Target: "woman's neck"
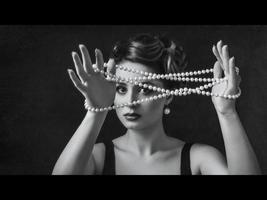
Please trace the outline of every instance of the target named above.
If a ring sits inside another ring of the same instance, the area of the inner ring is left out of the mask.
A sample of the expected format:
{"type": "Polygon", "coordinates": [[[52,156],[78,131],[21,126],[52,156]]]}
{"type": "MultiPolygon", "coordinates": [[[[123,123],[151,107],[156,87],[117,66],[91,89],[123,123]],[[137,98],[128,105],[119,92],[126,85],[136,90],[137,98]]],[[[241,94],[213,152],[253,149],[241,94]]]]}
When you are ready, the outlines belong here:
{"type": "Polygon", "coordinates": [[[146,128],[137,130],[135,129],[128,129],[125,135],[125,140],[128,150],[130,147],[133,151],[139,155],[144,155],[146,156],[151,155],[159,149],[165,144],[167,140],[167,136],[165,133],[162,122],[161,123],[157,123],[157,124],[146,128]]]}

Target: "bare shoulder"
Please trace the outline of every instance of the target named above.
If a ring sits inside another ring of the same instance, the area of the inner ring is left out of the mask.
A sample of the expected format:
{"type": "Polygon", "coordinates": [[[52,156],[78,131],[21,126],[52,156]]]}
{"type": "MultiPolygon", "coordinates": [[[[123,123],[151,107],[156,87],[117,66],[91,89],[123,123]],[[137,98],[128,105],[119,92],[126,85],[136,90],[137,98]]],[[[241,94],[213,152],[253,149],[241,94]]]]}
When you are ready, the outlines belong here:
{"type": "Polygon", "coordinates": [[[210,145],[199,143],[194,143],[191,148],[191,155],[193,159],[199,162],[212,157],[217,157],[217,156],[221,157],[222,155],[220,151],[216,148],[210,145]]]}
{"type": "Polygon", "coordinates": [[[192,146],[192,152],[196,154],[211,153],[216,153],[220,151],[216,148],[210,145],[199,143],[194,143],[192,146]]]}
{"type": "Polygon", "coordinates": [[[224,173],[226,168],[226,164],[225,159],[222,153],[216,148],[210,145],[199,143],[194,143],[191,148],[191,153],[190,151],[191,156],[192,170],[194,170],[196,174],[197,173],[203,173],[203,172],[208,174],[214,172],[220,172],[224,173]]]}

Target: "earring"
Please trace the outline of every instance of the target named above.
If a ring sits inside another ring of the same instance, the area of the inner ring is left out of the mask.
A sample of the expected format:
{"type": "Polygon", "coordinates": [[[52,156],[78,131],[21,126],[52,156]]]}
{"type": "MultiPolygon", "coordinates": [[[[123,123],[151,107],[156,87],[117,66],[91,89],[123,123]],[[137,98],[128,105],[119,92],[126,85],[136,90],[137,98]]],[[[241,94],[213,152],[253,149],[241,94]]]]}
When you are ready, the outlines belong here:
{"type": "Polygon", "coordinates": [[[170,112],[170,108],[166,107],[164,110],[164,114],[168,115],[170,112]]]}

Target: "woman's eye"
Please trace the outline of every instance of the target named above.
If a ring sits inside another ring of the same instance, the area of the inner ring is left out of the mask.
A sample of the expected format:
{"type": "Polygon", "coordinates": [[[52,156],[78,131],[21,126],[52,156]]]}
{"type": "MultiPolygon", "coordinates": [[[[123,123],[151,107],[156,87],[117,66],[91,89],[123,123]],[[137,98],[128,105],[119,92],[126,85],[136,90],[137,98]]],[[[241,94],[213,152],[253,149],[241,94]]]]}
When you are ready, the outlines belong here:
{"type": "Polygon", "coordinates": [[[125,94],[127,90],[125,87],[121,86],[116,86],[116,91],[121,94],[125,94]]]}
{"type": "Polygon", "coordinates": [[[144,93],[142,94],[147,95],[151,93],[153,91],[147,88],[140,88],[141,93],[144,93]]]}

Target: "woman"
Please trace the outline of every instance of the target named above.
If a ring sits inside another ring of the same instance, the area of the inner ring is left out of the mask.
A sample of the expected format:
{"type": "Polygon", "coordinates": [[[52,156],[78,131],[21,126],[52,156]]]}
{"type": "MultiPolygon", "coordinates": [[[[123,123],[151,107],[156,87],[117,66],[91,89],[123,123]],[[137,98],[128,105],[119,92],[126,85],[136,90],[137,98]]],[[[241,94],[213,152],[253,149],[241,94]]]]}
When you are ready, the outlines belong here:
{"type": "MultiPolygon", "coordinates": [[[[71,79],[75,86],[84,96],[88,107],[112,108],[111,104],[118,105],[130,102],[137,102],[115,109],[120,122],[128,129],[124,135],[111,141],[95,144],[98,135],[106,117],[109,109],[103,109],[99,112],[94,112],[89,108],[84,119],[60,156],[53,170],[53,174],[159,174],[194,174],[261,174],[257,159],[236,111],[235,106],[236,99],[229,99],[216,96],[212,96],[212,101],[215,107],[222,131],[226,153],[226,160],[216,148],[208,145],[195,143],[190,144],[176,138],[167,136],[162,123],[163,115],[169,112],[168,106],[174,98],[171,94],[151,101],[139,102],[145,98],[160,94],[159,91],[146,88],[127,82],[117,82],[111,81],[111,77],[96,72],[94,69],[105,70],[103,56],[100,50],[95,49],[96,63],[92,64],[88,51],[84,45],[79,45],[83,59],[81,60],[76,52],[72,53],[78,78],[72,70],[68,70],[71,79]]],[[[161,37],[148,34],[141,34],[127,40],[117,43],[113,49],[111,56],[107,64],[106,71],[112,75],[127,79],[136,77],[140,82],[144,83],[137,78],[143,76],[130,70],[161,74],[177,73],[183,71],[186,65],[185,54],[174,42],[165,37],[161,37]],[[127,71],[116,68],[117,65],[131,69],[127,71]]],[[[220,94],[233,95],[237,94],[241,78],[235,71],[234,57],[229,58],[227,46],[220,41],[212,48],[217,60],[214,66],[214,78],[222,78],[224,74],[228,81],[212,86],[212,92],[220,94]]],[[[153,79],[145,82],[153,86],[168,89],[178,88],[177,82],[163,79],[153,79]]]]}

